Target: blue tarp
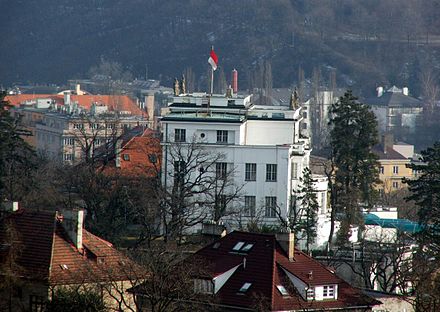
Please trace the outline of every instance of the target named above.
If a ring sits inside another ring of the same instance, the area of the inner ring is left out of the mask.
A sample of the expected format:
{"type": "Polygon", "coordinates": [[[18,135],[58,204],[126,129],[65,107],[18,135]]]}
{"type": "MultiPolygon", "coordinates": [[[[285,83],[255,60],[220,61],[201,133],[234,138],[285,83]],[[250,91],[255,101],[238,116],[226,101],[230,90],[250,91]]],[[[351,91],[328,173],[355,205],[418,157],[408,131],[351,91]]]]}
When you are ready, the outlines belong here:
{"type": "Polygon", "coordinates": [[[366,225],[378,225],[384,228],[395,228],[401,231],[411,233],[415,233],[421,231],[421,226],[416,222],[411,221],[406,219],[383,219],[373,214],[364,214],[364,220],[366,225]]]}

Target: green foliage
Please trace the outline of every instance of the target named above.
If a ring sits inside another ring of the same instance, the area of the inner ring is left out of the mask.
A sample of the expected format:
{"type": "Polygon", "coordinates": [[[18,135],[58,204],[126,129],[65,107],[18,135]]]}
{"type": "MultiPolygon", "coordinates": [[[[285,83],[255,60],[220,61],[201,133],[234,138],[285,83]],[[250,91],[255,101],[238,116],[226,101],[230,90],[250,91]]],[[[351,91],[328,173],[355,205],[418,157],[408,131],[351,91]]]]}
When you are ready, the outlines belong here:
{"type": "Polygon", "coordinates": [[[437,142],[431,147],[422,152],[422,162],[419,164],[414,163],[410,165],[410,168],[417,171],[420,176],[414,180],[404,180],[409,186],[409,190],[413,193],[407,197],[407,200],[414,200],[415,202],[420,208],[418,213],[419,221],[424,226],[420,236],[420,243],[429,245],[438,251],[440,242],[440,142],[437,142]]]}
{"type": "Polygon", "coordinates": [[[60,288],[55,291],[53,295],[52,300],[47,303],[46,310],[48,312],[103,312],[107,310],[103,302],[101,297],[97,291],[93,290],[72,289],[68,288],[60,288]]]}
{"type": "Polygon", "coordinates": [[[5,100],[6,92],[1,92],[0,95],[0,198],[6,198],[10,200],[19,200],[28,192],[31,187],[32,177],[32,170],[36,168],[35,158],[35,154],[31,147],[23,140],[21,136],[30,135],[29,132],[20,127],[20,119],[12,116],[10,112],[11,105],[5,100]]]}
{"type": "MultiPolygon", "coordinates": [[[[377,161],[377,157],[371,151],[372,147],[378,142],[377,122],[374,114],[367,105],[360,103],[349,89],[337,103],[332,105],[330,112],[331,118],[329,124],[331,127],[330,136],[331,152],[330,159],[336,168],[333,174],[334,180],[332,194],[336,212],[344,214],[342,229],[348,230],[350,224],[362,224],[362,219],[359,204],[361,202],[371,205],[374,198],[375,192],[373,187],[375,183],[379,183],[378,176],[378,171],[379,165],[377,161]]],[[[340,233],[344,235],[347,233],[340,233]]]]}
{"type": "Polygon", "coordinates": [[[295,223],[296,224],[292,224],[294,232],[297,233],[297,237],[305,237],[306,243],[306,249],[308,253],[310,250],[310,246],[314,241],[317,235],[317,214],[319,207],[317,199],[316,193],[313,187],[313,180],[311,174],[312,174],[309,168],[304,168],[302,177],[300,180],[302,184],[301,188],[297,192],[299,195],[296,200],[300,203],[300,208],[299,215],[295,223]]]}

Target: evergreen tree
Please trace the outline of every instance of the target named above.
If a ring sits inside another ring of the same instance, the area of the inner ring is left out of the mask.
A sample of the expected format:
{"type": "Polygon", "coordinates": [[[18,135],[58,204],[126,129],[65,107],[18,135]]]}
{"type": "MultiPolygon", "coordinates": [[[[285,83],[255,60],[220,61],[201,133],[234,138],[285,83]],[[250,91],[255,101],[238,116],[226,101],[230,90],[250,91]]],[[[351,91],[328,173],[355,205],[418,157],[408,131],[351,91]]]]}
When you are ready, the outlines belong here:
{"type": "Polygon", "coordinates": [[[416,204],[420,208],[418,212],[419,222],[423,225],[423,229],[419,238],[422,245],[429,245],[437,251],[440,251],[440,142],[437,142],[431,147],[421,152],[422,156],[422,160],[420,164],[411,163],[410,168],[414,170],[418,173],[419,177],[414,180],[405,180],[412,194],[406,200],[414,200],[416,204]]]}
{"type": "Polygon", "coordinates": [[[335,169],[332,173],[333,180],[331,193],[333,206],[332,217],[332,222],[334,223],[336,212],[344,215],[343,216],[340,234],[347,238],[350,224],[358,225],[362,224],[362,217],[360,210],[359,203],[362,202],[368,205],[372,204],[375,193],[373,188],[375,183],[379,183],[378,176],[378,171],[379,165],[377,161],[377,157],[371,151],[372,147],[378,143],[377,121],[374,114],[367,105],[360,103],[349,89],[330,109],[330,136],[331,152],[330,159],[333,164],[335,169]]]}
{"type": "Polygon", "coordinates": [[[316,193],[313,187],[313,183],[312,174],[309,168],[305,168],[303,171],[303,177],[299,180],[301,180],[302,185],[298,193],[297,201],[300,203],[300,209],[298,219],[296,224],[292,224],[294,228],[294,232],[301,235],[301,237],[305,238],[306,244],[306,250],[308,254],[310,251],[310,247],[316,239],[317,233],[317,215],[319,207],[317,199],[316,193]]]}
{"type": "Polygon", "coordinates": [[[0,94],[0,199],[19,200],[27,192],[32,181],[31,174],[33,169],[35,169],[35,154],[31,147],[23,140],[21,136],[26,135],[30,135],[29,131],[24,130],[20,126],[20,119],[13,117],[10,113],[11,104],[5,100],[6,92],[2,91],[0,94]]]}

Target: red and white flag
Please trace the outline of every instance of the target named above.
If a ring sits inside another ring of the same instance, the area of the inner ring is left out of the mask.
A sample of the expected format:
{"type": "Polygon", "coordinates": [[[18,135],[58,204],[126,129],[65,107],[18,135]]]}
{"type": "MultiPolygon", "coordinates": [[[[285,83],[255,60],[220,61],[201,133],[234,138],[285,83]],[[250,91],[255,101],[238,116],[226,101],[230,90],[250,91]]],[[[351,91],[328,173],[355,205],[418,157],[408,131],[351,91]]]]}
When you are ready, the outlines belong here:
{"type": "Polygon", "coordinates": [[[217,68],[218,62],[218,58],[214,51],[214,50],[212,47],[210,54],[210,58],[209,56],[208,63],[213,67],[211,68],[215,71],[217,68]]]}

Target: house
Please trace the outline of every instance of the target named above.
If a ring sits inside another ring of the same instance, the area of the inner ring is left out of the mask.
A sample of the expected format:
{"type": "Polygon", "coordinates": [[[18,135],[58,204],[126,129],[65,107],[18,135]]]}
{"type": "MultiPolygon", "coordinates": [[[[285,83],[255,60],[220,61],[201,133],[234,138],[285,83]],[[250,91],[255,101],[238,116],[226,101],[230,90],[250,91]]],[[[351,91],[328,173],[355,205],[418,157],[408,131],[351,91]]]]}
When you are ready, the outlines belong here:
{"type": "MultiPolygon", "coordinates": [[[[292,209],[298,209],[292,202],[292,198],[299,189],[304,168],[308,167],[311,149],[308,138],[300,137],[301,108],[296,102],[288,106],[257,105],[253,100],[253,95],[235,95],[230,88],[226,95],[222,94],[209,95],[205,93],[181,94],[173,97],[160,121],[163,133],[163,154],[162,169],[164,186],[173,187],[173,175],[177,167],[172,153],[176,145],[189,145],[195,143],[199,146],[224,157],[216,163],[216,173],[220,176],[227,172],[233,171],[233,183],[240,188],[240,198],[229,204],[243,208],[234,216],[221,219],[228,227],[233,228],[240,222],[245,223],[257,216],[263,223],[271,225],[278,224],[280,218],[287,219],[291,214],[292,209]]],[[[326,205],[327,189],[321,185],[327,181],[320,181],[320,188],[317,192],[321,205],[326,205]]]]}
{"type": "MultiPolygon", "coordinates": [[[[215,304],[220,311],[347,311],[371,311],[372,307],[380,302],[370,298],[348,284],[337,276],[332,271],[304,253],[295,248],[293,233],[284,233],[275,235],[267,234],[259,234],[235,231],[208,245],[191,256],[187,261],[199,265],[203,263],[206,272],[194,275],[194,292],[199,293],[203,305],[203,295],[212,296],[211,304],[215,304]]],[[[136,295],[142,296],[142,292],[136,295]]]]}
{"type": "Polygon", "coordinates": [[[9,298],[4,302],[0,299],[0,305],[9,306],[9,311],[43,311],[45,303],[61,288],[74,287],[81,287],[97,290],[106,304],[114,308],[123,299],[130,305],[134,305],[131,296],[125,293],[125,289],[133,286],[134,281],[138,281],[144,274],[138,266],[114,248],[112,244],[84,229],[83,224],[84,210],[62,212],[30,211],[18,207],[17,203],[7,204],[2,212],[3,217],[0,224],[0,279],[14,283],[3,283],[8,287],[0,287],[0,298],[9,298]]]}
{"type": "Polygon", "coordinates": [[[148,121],[142,117],[122,114],[112,111],[105,105],[93,105],[89,111],[80,108],[75,104],[70,105],[65,105],[62,110],[49,111],[45,112],[42,119],[35,124],[36,150],[40,153],[51,159],[68,164],[74,164],[85,159],[94,157],[96,149],[111,155],[114,151],[114,147],[124,132],[135,127],[147,127],[148,121]]]}
{"type": "Polygon", "coordinates": [[[372,110],[375,114],[378,121],[379,130],[381,133],[390,132],[399,137],[404,136],[407,134],[414,133],[417,125],[418,119],[423,110],[423,102],[411,96],[407,87],[401,89],[394,86],[385,91],[383,87],[379,86],[377,89],[377,96],[375,97],[365,99],[365,103],[371,106],[372,110]]]}
{"type": "Polygon", "coordinates": [[[372,152],[378,157],[378,161],[380,165],[379,170],[379,178],[382,183],[376,186],[380,193],[385,194],[404,188],[406,188],[406,184],[403,183],[403,179],[412,179],[414,176],[413,171],[408,166],[411,162],[414,152],[414,146],[409,144],[401,143],[395,144],[392,134],[387,134],[383,136],[382,143],[373,147],[372,152]]]}
{"type": "Polygon", "coordinates": [[[158,133],[150,129],[140,128],[140,132],[136,135],[128,137],[128,139],[122,141],[120,150],[116,154],[116,158],[115,167],[121,169],[122,174],[127,175],[131,175],[151,177],[156,177],[160,174],[162,152],[158,133]]]}

